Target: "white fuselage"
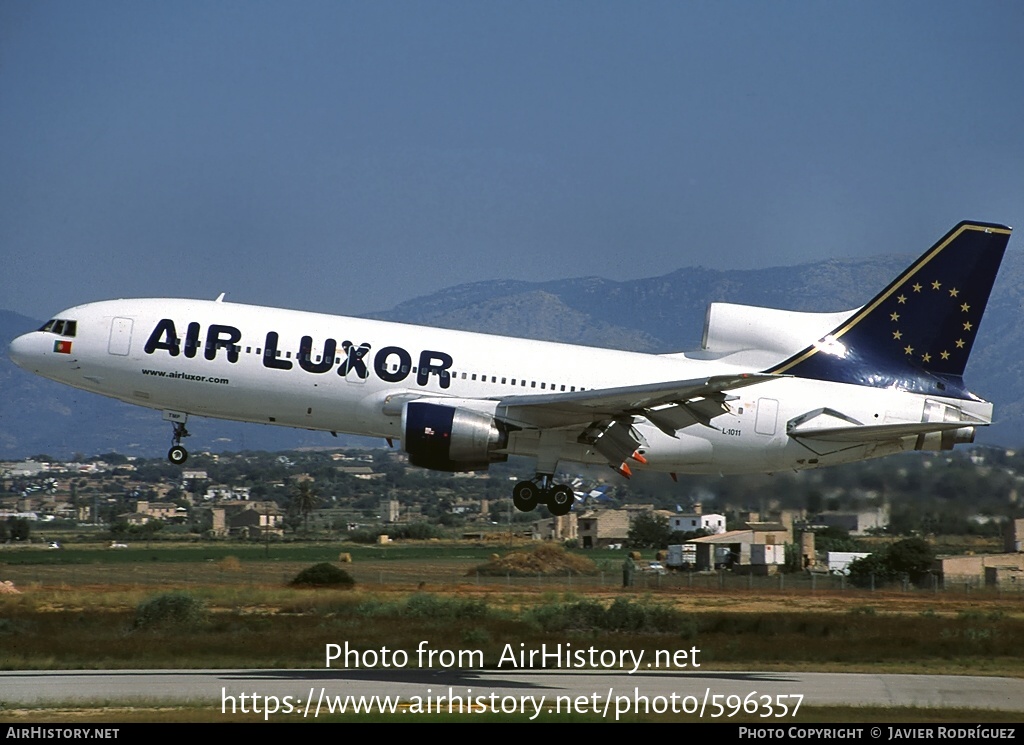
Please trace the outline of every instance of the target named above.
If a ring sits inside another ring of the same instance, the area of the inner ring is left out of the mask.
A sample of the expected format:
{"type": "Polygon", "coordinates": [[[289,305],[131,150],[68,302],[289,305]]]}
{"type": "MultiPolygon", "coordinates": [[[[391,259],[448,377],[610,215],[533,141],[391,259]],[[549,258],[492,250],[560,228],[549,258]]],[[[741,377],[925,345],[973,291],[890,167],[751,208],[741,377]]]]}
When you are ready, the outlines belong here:
{"type": "MultiPolygon", "coordinates": [[[[722,359],[644,354],[231,303],[180,299],[131,299],[92,303],[62,311],[61,318],[75,319],[75,333],[58,352],[59,335],[40,330],[20,337],[11,344],[11,357],[23,368],[69,385],[147,407],[193,415],[397,439],[403,436],[401,415],[386,404],[400,394],[460,400],[458,405],[487,412],[503,397],[597,390],[757,371],[722,359]]],[[[914,436],[882,442],[799,442],[787,435],[787,423],[817,409],[835,410],[863,424],[921,423],[927,397],[899,391],[780,376],[736,391],[726,413],[714,418],[711,425],[691,424],[671,436],[639,417],[635,422],[647,463],[635,467],[672,472],[750,472],[805,468],[864,459],[915,447],[914,436]]],[[[578,429],[564,428],[559,460],[602,463],[602,457],[577,441],[578,429]]],[[[525,427],[510,434],[506,451],[511,454],[536,455],[541,429],[525,427]]],[[[956,401],[984,419],[991,420],[990,403],[956,401]]]]}

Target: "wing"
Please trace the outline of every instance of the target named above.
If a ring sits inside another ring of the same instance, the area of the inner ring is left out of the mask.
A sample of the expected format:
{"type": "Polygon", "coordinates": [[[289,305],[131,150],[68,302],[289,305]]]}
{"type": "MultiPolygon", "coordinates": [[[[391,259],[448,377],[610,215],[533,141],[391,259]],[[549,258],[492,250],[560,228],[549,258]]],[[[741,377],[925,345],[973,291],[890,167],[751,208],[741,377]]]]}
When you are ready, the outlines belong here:
{"type": "Polygon", "coordinates": [[[677,430],[697,422],[708,424],[711,418],[727,411],[725,392],[783,377],[778,375],[750,373],[746,374],[714,376],[707,378],[574,392],[502,397],[499,401],[498,414],[504,420],[517,426],[537,428],[564,427],[588,423],[598,419],[634,416],[644,416],[671,435],[677,430]]]}
{"type": "Polygon", "coordinates": [[[581,428],[580,441],[587,443],[609,460],[610,465],[624,475],[630,475],[625,461],[631,457],[641,462],[646,462],[637,451],[641,441],[632,426],[634,417],[643,417],[673,438],[678,430],[696,423],[710,426],[711,419],[728,411],[727,392],[781,377],[769,374],[746,373],[740,374],[595,390],[522,396],[510,396],[499,399],[496,417],[519,429],[550,429],[581,428]]]}

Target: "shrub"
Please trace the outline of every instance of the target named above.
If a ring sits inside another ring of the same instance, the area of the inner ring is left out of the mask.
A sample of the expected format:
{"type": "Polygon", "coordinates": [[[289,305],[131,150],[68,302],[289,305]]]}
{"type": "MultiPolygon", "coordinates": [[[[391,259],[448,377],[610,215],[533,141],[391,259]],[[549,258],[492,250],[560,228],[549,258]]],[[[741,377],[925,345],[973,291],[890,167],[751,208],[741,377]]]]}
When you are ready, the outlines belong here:
{"type": "Polygon", "coordinates": [[[304,587],[351,587],[356,583],[347,572],[329,563],[324,562],[305,568],[291,582],[291,586],[304,587]]]}
{"type": "Polygon", "coordinates": [[[371,544],[375,543],[377,539],[384,531],[377,529],[360,529],[347,532],[347,537],[350,542],[364,544],[371,544]]]}
{"type": "Polygon", "coordinates": [[[692,618],[667,606],[643,601],[634,601],[619,597],[608,608],[596,600],[582,600],[571,603],[549,604],[532,609],[526,615],[536,626],[547,631],[578,631],[595,630],[619,632],[680,633],[685,639],[696,635],[696,624],[692,618]]]}
{"type": "Polygon", "coordinates": [[[182,592],[163,593],[142,603],[136,609],[135,627],[139,629],[169,627],[191,627],[200,624],[205,618],[205,608],[202,601],[188,593],[182,592]]]}
{"type": "Polygon", "coordinates": [[[863,605],[859,606],[855,606],[850,609],[849,613],[853,615],[857,615],[872,616],[876,615],[876,609],[872,606],[863,605]]]}
{"type": "Polygon", "coordinates": [[[443,597],[427,593],[416,593],[408,598],[405,603],[404,616],[409,617],[436,620],[458,620],[482,618],[488,616],[488,607],[485,601],[479,600],[443,597]]]}
{"type": "Polygon", "coordinates": [[[486,629],[478,628],[472,628],[463,631],[461,639],[463,647],[478,648],[491,644],[493,640],[491,635],[486,629]]]}
{"type": "Polygon", "coordinates": [[[384,601],[372,599],[361,602],[353,611],[357,615],[373,618],[415,618],[427,621],[442,621],[446,622],[479,619],[494,615],[485,601],[479,600],[443,597],[428,593],[419,592],[410,596],[403,601],[384,601]]]}
{"type": "Polygon", "coordinates": [[[392,525],[385,527],[370,528],[360,529],[348,532],[348,540],[356,543],[371,544],[377,541],[378,536],[386,534],[393,540],[425,540],[445,538],[447,534],[443,528],[427,523],[420,522],[404,525],[392,525]]]}
{"type": "Polygon", "coordinates": [[[219,562],[220,569],[224,572],[237,573],[242,571],[241,561],[236,556],[230,555],[222,558],[219,562]]]}

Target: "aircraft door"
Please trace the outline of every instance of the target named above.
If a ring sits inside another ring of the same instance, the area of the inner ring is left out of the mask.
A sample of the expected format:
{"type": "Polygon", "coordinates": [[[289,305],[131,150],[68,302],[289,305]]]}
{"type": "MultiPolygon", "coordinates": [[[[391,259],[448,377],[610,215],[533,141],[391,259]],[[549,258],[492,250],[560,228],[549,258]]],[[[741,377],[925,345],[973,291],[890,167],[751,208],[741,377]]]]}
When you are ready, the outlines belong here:
{"type": "Polygon", "coordinates": [[[764,435],[774,435],[776,431],[778,414],[778,400],[767,398],[759,398],[757,404],[757,408],[755,422],[755,432],[764,435]]]}
{"type": "Polygon", "coordinates": [[[347,341],[342,343],[341,367],[339,371],[344,370],[344,378],[348,383],[359,384],[364,384],[369,377],[369,361],[368,354],[371,346],[367,343],[356,345],[347,341]]]}
{"type": "Polygon", "coordinates": [[[108,344],[108,353],[112,355],[122,356],[126,356],[130,353],[131,340],[133,328],[133,320],[129,318],[116,317],[112,319],[109,339],[108,344]]]}

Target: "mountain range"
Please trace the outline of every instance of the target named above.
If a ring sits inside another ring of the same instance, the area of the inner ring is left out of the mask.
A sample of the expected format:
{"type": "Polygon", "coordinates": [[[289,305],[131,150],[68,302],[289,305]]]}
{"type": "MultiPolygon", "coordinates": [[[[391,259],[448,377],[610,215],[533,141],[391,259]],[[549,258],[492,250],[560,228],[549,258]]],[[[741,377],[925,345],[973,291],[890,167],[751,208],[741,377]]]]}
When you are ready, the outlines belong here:
{"type": "MultiPolygon", "coordinates": [[[[408,301],[372,317],[387,320],[636,351],[660,353],[696,349],[700,345],[707,303],[721,301],[805,311],[835,311],[855,308],[867,302],[914,258],[907,256],[836,260],[767,269],[719,271],[699,267],[682,269],[654,278],[620,281],[592,277],[544,282],[486,281],[461,285],[408,301]]],[[[40,326],[42,321],[0,309],[0,458],[10,459],[45,453],[57,457],[108,452],[152,456],[163,452],[170,444],[170,427],[159,413],[83,392],[33,376],[14,366],[6,355],[7,342],[19,334],[40,326]]],[[[995,403],[996,423],[980,432],[978,442],[1014,447],[1024,440],[1024,368],[1018,359],[1024,346],[1024,324],[1020,323],[1024,298],[1024,256],[1008,250],[984,317],[965,377],[972,390],[995,403]]],[[[203,419],[189,426],[194,436],[186,443],[191,450],[288,449],[368,442],[359,438],[332,439],[329,434],[203,419]]]]}

